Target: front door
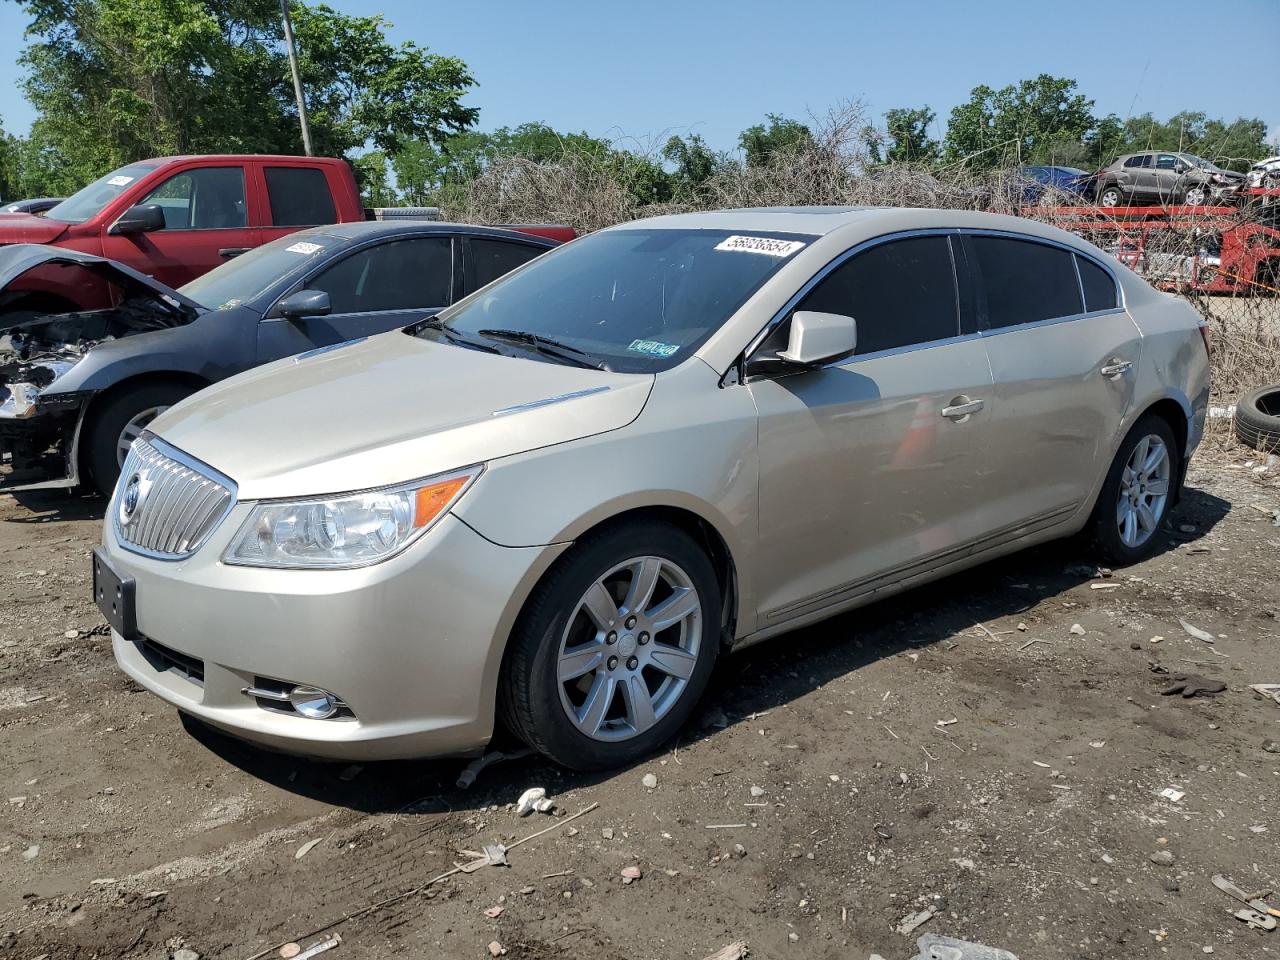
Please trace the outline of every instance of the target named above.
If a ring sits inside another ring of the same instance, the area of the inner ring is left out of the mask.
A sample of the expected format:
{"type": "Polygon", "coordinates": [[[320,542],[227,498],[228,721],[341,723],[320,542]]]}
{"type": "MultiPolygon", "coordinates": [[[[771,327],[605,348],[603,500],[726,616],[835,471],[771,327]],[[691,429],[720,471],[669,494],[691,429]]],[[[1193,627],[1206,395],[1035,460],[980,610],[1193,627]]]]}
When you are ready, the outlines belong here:
{"type": "Polygon", "coordinates": [[[1055,245],[992,235],[968,235],[963,238],[973,293],[974,312],[964,322],[980,330],[995,381],[993,471],[986,486],[993,506],[1008,523],[1054,523],[1071,515],[1086,502],[1119,442],[1122,425],[1133,404],[1141,343],[1139,329],[1117,300],[1115,279],[1099,263],[1055,245]]]}
{"type": "Polygon", "coordinates": [[[331,311],[328,315],[289,319],[272,310],[259,325],[258,344],[259,362],[265,362],[312,349],[395,329],[437,313],[452,301],[454,242],[450,235],[437,235],[391,240],[362,247],[326,266],[294,288],[326,291],[330,295],[331,311]]]}
{"type": "Polygon", "coordinates": [[[753,581],[760,585],[760,626],[764,628],[870,591],[886,576],[898,579],[982,536],[989,521],[984,508],[984,474],[993,404],[990,369],[979,337],[959,337],[958,300],[950,241],[944,234],[885,240],[859,252],[829,272],[794,308],[852,315],[858,323],[856,355],[834,366],[788,375],[771,357],[785,347],[789,324],[785,320],[748,361],[748,386],[759,415],[760,505],[759,566],[753,581]]]}
{"type": "Polygon", "coordinates": [[[261,241],[261,231],[249,225],[245,195],[245,171],[242,165],[218,165],[190,168],[176,173],[153,190],[139,203],[159,205],[164,210],[166,224],[163,229],[137,234],[103,236],[104,255],[153,276],[170,287],[179,287],[223,263],[237,252],[257,246],[261,241]]]}

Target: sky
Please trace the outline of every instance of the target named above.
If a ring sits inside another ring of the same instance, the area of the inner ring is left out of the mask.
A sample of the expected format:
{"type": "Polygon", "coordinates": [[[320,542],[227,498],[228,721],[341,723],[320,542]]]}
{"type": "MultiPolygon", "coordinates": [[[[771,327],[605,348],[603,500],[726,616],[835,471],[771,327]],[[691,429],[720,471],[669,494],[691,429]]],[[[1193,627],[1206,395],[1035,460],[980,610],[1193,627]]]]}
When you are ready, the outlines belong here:
{"type": "MultiPolygon", "coordinates": [[[[843,100],[860,99],[877,126],[890,107],[929,105],[938,115],[934,136],[942,136],[948,112],[978,84],[998,87],[1043,73],[1075,78],[1099,115],[1152,113],[1163,119],[1185,108],[1224,118],[1259,117],[1268,123],[1270,140],[1280,137],[1280,95],[1274,82],[1280,26],[1280,0],[1237,0],[1224,9],[1210,0],[1161,0],[1152,4],[1074,0],[844,0],[630,0],[450,0],[328,0],[330,5],[350,14],[385,14],[393,41],[407,40],[465,60],[479,84],[465,102],[480,109],[480,130],[534,121],[649,147],[672,134],[700,133],[715,149],[734,150],[739,132],[772,112],[804,121],[843,100]]],[[[25,16],[17,3],[1,3],[0,8],[0,86],[13,92],[0,102],[0,119],[11,134],[25,132],[34,116],[18,88],[25,16]]]]}

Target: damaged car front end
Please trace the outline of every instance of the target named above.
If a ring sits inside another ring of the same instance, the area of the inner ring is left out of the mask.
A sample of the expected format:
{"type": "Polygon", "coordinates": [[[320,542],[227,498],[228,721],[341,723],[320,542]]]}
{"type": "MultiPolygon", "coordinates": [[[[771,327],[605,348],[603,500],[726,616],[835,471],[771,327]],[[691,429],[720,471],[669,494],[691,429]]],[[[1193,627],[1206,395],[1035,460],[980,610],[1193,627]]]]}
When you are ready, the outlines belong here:
{"type": "Polygon", "coordinates": [[[98,345],[149,331],[165,329],[190,322],[200,310],[194,302],[122,264],[74,251],[28,243],[0,248],[0,492],[76,487],[82,482],[80,438],[91,399],[98,390],[85,386],[84,360],[98,345]]]}

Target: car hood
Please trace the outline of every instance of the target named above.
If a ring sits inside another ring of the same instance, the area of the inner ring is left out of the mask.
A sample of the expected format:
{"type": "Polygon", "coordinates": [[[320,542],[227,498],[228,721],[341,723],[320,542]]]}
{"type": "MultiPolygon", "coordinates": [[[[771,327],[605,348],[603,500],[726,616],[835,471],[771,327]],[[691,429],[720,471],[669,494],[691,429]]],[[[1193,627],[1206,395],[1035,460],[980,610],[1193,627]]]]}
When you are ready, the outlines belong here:
{"type": "MultiPolygon", "coordinates": [[[[44,245],[39,243],[13,243],[0,236],[0,251],[0,291],[31,269],[50,264],[70,264],[84,267],[129,290],[143,290],[166,299],[179,308],[180,313],[189,314],[203,310],[199,304],[150,276],[117,261],[74,250],[44,245]]],[[[33,222],[43,222],[40,218],[30,217],[33,222]]]]}
{"type": "Polygon", "coordinates": [[[0,244],[34,243],[38,244],[49,243],[64,233],[69,225],[60,221],[56,221],[26,213],[0,213],[0,244]]]}
{"type": "Polygon", "coordinates": [[[390,485],[621,428],[639,416],[652,387],[653,375],[619,374],[486,353],[420,339],[397,331],[269,364],[210,387],[163,414],[150,425],[156,435],[236,481],[240,500],[318,495],[390,485]]]}

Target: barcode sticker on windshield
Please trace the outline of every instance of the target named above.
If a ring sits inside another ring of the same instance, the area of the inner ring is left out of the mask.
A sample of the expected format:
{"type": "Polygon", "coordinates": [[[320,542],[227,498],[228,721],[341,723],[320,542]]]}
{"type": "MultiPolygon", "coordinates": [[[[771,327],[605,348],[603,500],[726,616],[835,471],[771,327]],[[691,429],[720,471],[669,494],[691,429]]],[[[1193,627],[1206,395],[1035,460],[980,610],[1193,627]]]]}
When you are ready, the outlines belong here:
{"type": "Polygon", "coordinates": [[[308,255],[314,254],[322,249],[322,245],[299,241],[287,247],[285,251],[308,255]]]}
{"type": "Polygon", "coordinates": [[[734,251],[747,252],[783,258],[790,256],[805,246],[805,242],[781,240],[772,238],[734,235],[727,238],[714,248],[719,251],[734,251]]]}
{"type": "Polygon", "coordinates": [[[122,187],[127,185],[132,182],[135,178],[130,176],[118,175],[112,177],[107,181],[108,185],[122,187]]]}

